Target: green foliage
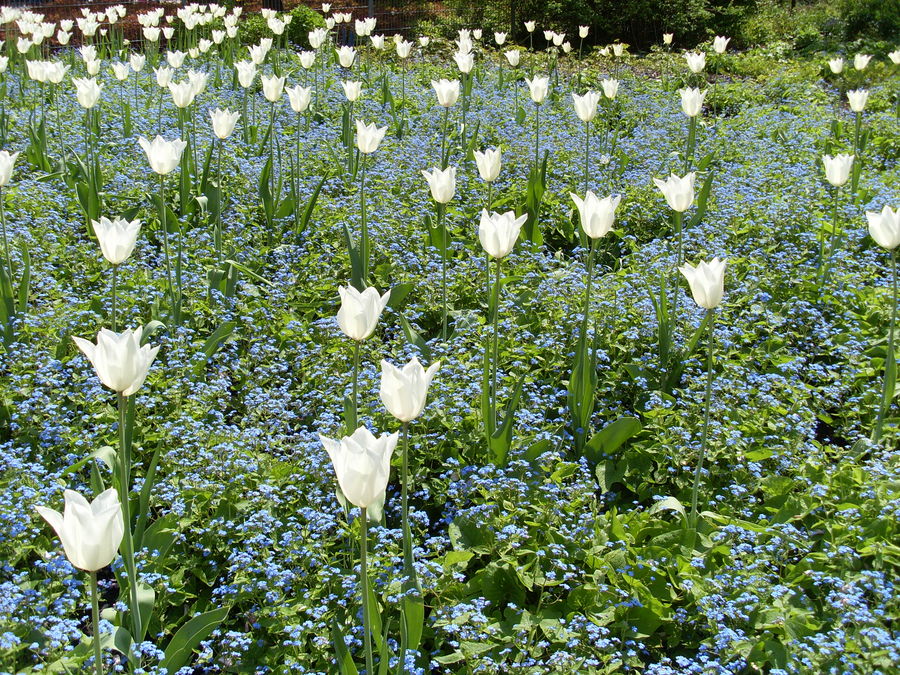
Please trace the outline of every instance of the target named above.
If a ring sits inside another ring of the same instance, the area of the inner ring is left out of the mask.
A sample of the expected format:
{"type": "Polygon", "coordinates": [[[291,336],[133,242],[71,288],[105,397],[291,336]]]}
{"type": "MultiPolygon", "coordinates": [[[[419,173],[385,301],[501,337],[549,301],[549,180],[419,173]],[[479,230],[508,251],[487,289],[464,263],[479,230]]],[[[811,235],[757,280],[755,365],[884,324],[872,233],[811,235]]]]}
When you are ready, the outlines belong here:
{"type": "Polygon", "coordinates": [[[845,36],[846,40],[869,39],[879,39],[889,41],[895,41],[900,33],[900,0],[843,0],[841,8],[845,23],[845,36]]]}

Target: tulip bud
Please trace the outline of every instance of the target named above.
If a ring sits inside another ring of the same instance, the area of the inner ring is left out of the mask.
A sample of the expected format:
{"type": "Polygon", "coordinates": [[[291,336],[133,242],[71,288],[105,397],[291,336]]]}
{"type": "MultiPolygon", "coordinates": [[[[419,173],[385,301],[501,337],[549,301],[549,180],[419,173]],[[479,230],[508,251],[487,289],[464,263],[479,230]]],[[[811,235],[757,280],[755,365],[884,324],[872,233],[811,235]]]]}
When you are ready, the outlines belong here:
{"type": "Polygon", "coordinates": [[[546,98],[548,94],[549,84],[549,77],[536,76],[531,80],[525,77],[525,81],[529,88],[531,98],[536,104],[540,105],[546,98]]]}
{"type": "Polygon", "coordinates": [[[614,43],[612,46],[613,55],[616,57],[623,57],[625,49],[627,45],[623,43],[614,43]]]}
{"type": "Polygon", "coordinates": [[[357,147],[362,154],[372,154],[377,150],[385,135],[388,126],[378,128],[375,123],[367,125],[360,120],[356,120],[356,137],[357,147]]]}
{"type": "Polygon", "coordinates": [[[10,153],[3,149],[0,153],[0,187],[4,187],[9,183],[16,160],[20,153],[18,152],[10,153]]]}
{"type": "Polygon", "coordinates": [[[331,459],[340,488],[347,501],[360,508],[366,508],[382,500],[388,483],[391,458],[399,437],[399,432],[377,438],[362,425],[350,436],[337,441],[319,434],[320,441],[331,459]]]}
{"type": "Polygon", "coordinates": [[[418,417],[424,409],[428,389],[433,378],[440,366],[440,362],[432,363],[426,371],[417,358],[413,357],[402,369],[397,367],[385,360],[381,361],[382,373],[380,387],[380,397],[388,412],[401,422],[409,423],[418,417]]]}
{"type": "Polygon", "coordinates": [[[886,204],[881,212],[866,212],[869,232],[872,237],[879,245],[888,250],[892,250],[896,248],[900,245],[900,208],[893,210],[886,204]]]}
{"type": "Polygon", "coordinates": [[[621,200],[621,196],[608,196],[600,201],[593,192],[588,190],[583,200],[574,193],[569,193],[579,211],[581,226],[586,235],[592,239],[598,239],[604,237],[612,228],[615,218],[615,212],[621,200]]]}
{"type": "Polygon", "coordinates": [[[118,218],[111,220],[102,216],[99,221],[91,220],[94,232],[97,237],[103,255],[109,263],[116,266],[121,264],[132,254],[141,225],[140,220],[136,219],[130,222],[122,218],[118,218]]]}
{"type": "Polygon", "coordinates": [[[694,268],[688,263],[678,268],[689,284],[693,298],[699,307],[709,310],[715,309],[721,303],[724,289],[724,274],[726,265],[726,261],[715,258],[709,263],[702,261],[694,268]]]}
{"type": "Polygon", "coordinates": [[[430,189],[432,198],[437,202],[441,204],[448,204],[453,198],[455,193],[456,181],[456,167],[451,166],[442,171],[438,168],[434,168],[431,173],[424,171],[421,172],[428,184],[430,189]]]}
{"type": "Polygon", "coordinates": [[[338,288],[341,299],[341,305],[337,314],[337,320],[340,328],[347,337],[357,341],[363,341],[373,334],[380,316],[390,298],[390,290],[380,297],[375,287],[367,287],[362,293],[352,286],[338,288]]]}
{"type": "Polygon", "coordinates": [[[511,252],[519,236],[521,227],[527,218],[527,212],[516,219],[515,213],[511,211],[501,214],[494,212],[488,214],[488,210],[482,210],[478,232],[479,240],[486,253],[496,259],[501,259],[511,252]]]}
{"type": "Polygon", "coordinates": [[[866,105],[869,93],[868,90],[860,89],[847,91],[847,96],[850,109],[854,112],[859,113],[863,111],[866,105]]]}
{"type": "Polygon", "coordinates": [[[459,80],[452,80],[442,79],[438,81],[432,80],[431,83],[435,91],[439,105],[446,108],[452,107],[457,101],[460,93],[460,84],[459,80]]]}
{"type": "Polygon", "coordinates": [[[227,139],[232,133],[240,116],[240,112],[230,112],[226,107],[225,111],[218,108],[210,112],[212,126],[214,134],[221,140],[227,139]]]}
{"type": "Polygon", "coordinates": [[[678,90],[681,99],[681,103],[682,109],[685,115],[690,118],[696,117],[701,113],[706,93],[706,91],[702,91],[698,88],[685,88],[678,90]]]}
{"type": "Polygon", "coordinates": [[[485,181],[490,183],[498,178],[501,167],[501,148],[492,149],[488,149],[483,152],[474,151],[474,155],[478,171],[481,178],[485,181]]]}
{"type": "Polygon", "coordinates": [[[171,172],[178,166],[184,149],[188,143],[180,139],[168,141],[157,134],[152,143],[143,137],[139,137],[139,143],[146,153],[152,170],[158,174],[165,175],[171,172]]]}
{"type": "Polygon", "coordinates": [[[832,156],[826,155],[822,157],[827,181],[834,187],[839,187],[845,184],[849,179],[854,159],[854,155],[845,153],[832,156]]]}
{"type": "Polygon", "coordinates": [[[303,112],[309,107],[311,100],[312,88],[308,87],[305,88],[298,84],[295,87],[286,89],[290,105],[293,111],[298,113],[303,112]]]}
{"type": "Polygon", "coordinates": [[[576,113],[580,120],[586,123],[590,122],[596,117],[598,104],[601,96],[598,92],[588,91],[583,95],[572,93],[573,103],[576,113]]]}
{"type": "Polygon", "coordinates": [[[677,212],[683,213],[690,207],[694,199],[694,194],[695,172],[691,172],[683,177],[679,177],[673,173],[665,181],[654,178],[654,182],[663,194],[670,208],[677,212]]]}
{"type": "Polygon", "coordinates": [[[104,328],[98,333],[96,344],[79,337],[72,337],[77,346],[89,359],[102,383],[109,388],[126,397],[132,395],[141,387],[158,352],[159,346],[152,348],[148,345],[141,346],[142,327],[140,326],[133,331],[129,329],[119,334],[104,328]]]}
{"type": "Polygon", "coordinates": [[[52,509],[41,506],[35,507],[37,511],[53,528],[63,545],[66,557],[73,566],[84,571],[95,572],[111,564],[116,555],[124,534],[124,520],[116,488],[110,488],[98,495],[91,504],[79,493],[69,490],[64,491],[65,506],[62,514],[52,509]]]}

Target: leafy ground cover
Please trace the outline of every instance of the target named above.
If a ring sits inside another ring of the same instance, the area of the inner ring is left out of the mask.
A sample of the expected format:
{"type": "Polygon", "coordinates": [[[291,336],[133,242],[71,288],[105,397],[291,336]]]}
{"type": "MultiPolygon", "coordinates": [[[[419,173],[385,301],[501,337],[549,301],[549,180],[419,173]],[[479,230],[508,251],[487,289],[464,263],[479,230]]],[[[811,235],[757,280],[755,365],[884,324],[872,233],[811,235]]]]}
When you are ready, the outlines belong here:
{"type": "MultiPolygon", "coordinates": [[[[423,416],[411,425],[409,516],[425,610],[420,648],[400,656],[399,619],[404,596],[399,484],[392,472],[382,523],[369,526],[373,592],[397,672],[524,673],[891,673],[900,659],[897,592],[898,438],[896,404],[889,410],[881,443],[867,443],[881,397],[891,303],[889,257],[867,234],[865,212],[898,205],[897,67],[886,61],[837,79],[821,65],[764,50],[719,56],[697,132],[698,185],[711,185],[699,220],[687,211],[684,260],[728,259],[724,299],[714,323],[714,386],[698,528],[685,527],[704,423],[706,338],[687,348],[704,317],[682,281],[671,340],[684,359],[661,358],[658,305],[661,279],[671,294],[676,252],[671,213],[651,178],[684,173],[687,124],[675,89],[693,83],[679,54],[575,59],[523,52],[521,69],[498,84],[500,53],[480,47],[463,131],[460,104],[450,110],[450,164],[458,167],[455,196],[448,206],[450,336],[441,338],[441,264],[426,219],[436,212],[421,171],[441,164],[443,117],[429,81],[459,74],[444,45],[430,44],[405,65],[370,51],[351,74],[364,83],[353,117],[390,127],[381,147],[367,159],[365,197],[372,252],[370,284],[393,295],[374,336],[360,346],[359,421],[383,433],[400,428],[378,399],[380,360],[441,362],[423,416]],[[485,338],[490,330],[478,220],[488,194],[467,148],[501,147],[503,168],[491,191],[492,209],[526,211],[535,147],[536,110],[523,79],[528,73],[551,74],[549,99],[540,106],[539,158],[548,157],[539,221],[543,244],[521,241],[504,261],[499,308],[498,399],[505,405],[522,382],[509,453],[500,463],[485,445],[480,401],[485,338]],[[612,77],[621,83],[593,125],[588,188],[622,196],[613,232],[600,242],[590,307],[597,379],[587,447],[577,452],[567,397],[585,293],[585,253],[570,192],[584,194],[584,129],[570,98],[612,77]],[[823,177],[821,155],[853,151],[854,121],[842,93],[853,76],[871,92],[862,120],[868,135],[858,190],[838,203],[842,236],[827,283],[818,274],[820,237],[831,232],[833,191],[823,177]]],[[[146,673],[172,672],[171,638],[186,619],[223,608],[228,615],[184,655],[179,673],[337,673],[336,640],[361,655],[357,519],[335,497],[334,471],[317,435],[342,436],[354,349],[336,323],[338,291],[353,275],[344,233],[361,231],[359,175],[347,172],[342,132],[346,70],[327,62],[313,113],[297,115],[281,102],[267,139],[270,107],[254,83],[249,109],[229,67],[211,53],[185,63],[210,75],[191,124],[198,173],[213,142],[207,110],[228,107],[256,120],[245,142],[241,127],[225,143],[220,178],[212,149],[207,163],[221,187],[224,255],[217,253],[211,211],[181,203],[178,180],[166,180],[171,245],[181,251],[182,318],[174,320],[155,198],[159,187],[136,137],[180,137],[178,112],[148,66],[119,87],[104,62],[98,141],[105,215],[129,214],[145,223],[133,255],[118,270],[119,327],[160,323],[150,339],[162,349],[135,401],[133,499],[137,502],[154,452],[159,460],[146,507],[154,526],[135,557],[141,581],[156,592],[151,622],[129,665],[113,639],[127,612],[120,558],[100,578],[107,667],[146,673]],[[275,201],[287,199],[294,139],[301,143],[294,209],[265,211],[266,171],[285,178],[275,201]],[[292,212],[313,201],[309,222],[298,228],[292,212]],[[125,100],[132,128],[123,134],[125,100]]],[[[14,266],[30,261],[31,291],[0,354],[0,671],[76,672],[92,659],[89,588],[33,507],[59,504],[65,487],[91,495],[110,480],[102,459],[82,460],[118,439],[116,400],[72,342],[110,325],[109,273],[60,156],[85,157],[84,114],[67,82],[52,95],[13,67],[5,76],[8,149],[42,148],[38,123],[46,96],[45,155],[24,152],[3,194],[14,266]]],[[[281,70],[291,83],[313,83],[293,53],[260,67],[281,70]]],[[[78,75],[85,67],[76,54],[62,53],[78,75]]]]}

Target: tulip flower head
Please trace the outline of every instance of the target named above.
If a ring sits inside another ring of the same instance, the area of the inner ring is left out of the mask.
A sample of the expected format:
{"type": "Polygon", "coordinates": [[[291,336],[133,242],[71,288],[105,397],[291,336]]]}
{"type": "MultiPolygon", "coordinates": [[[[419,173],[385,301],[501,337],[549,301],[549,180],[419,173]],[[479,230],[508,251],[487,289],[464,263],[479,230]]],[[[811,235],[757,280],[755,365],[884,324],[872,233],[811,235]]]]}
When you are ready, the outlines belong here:
{"type": "Polygon", "coordinates": [[[535,31],[536,27],[536,22],[534,21],[527,21],[523,23],[525,27],[527,31],[527,32],[532,33],[535,31]]]}
{"type": "Polygon", "coordinates": [[[96,344],[79,337],[72,337],[77,346],[90,360],[101,382],[109,388],[126,397],[132,395],[141,387],[158,352],[159,346],[152,348],[148,345],[141,346],[142,326],[132,330],[128,329],[119,334],[104,328],[98,333],[96,344]]]}
{"type": "Polygon", "coordinates": [[[868,229],[871,236],[879,245],[888,250],[892,250],[900,246],[900,207],[895,210],[885,204],[881,212],[866,212],[868,223],[868,229]]]}
{"type": "Polygon", "coordinates": [[[90,109],[94,107],[99,100],[103,84],[98,84],[95,79],[81,78],[73,78],[72,81],[76,88],[76,97],[80,105],[86,109],[90,109]]]}
{"type": "Polygon", "coordinates": [[[316,28],[308,33],[308,40],[312,49],[316,50],[319,49],[327,37],[327,30],[324,28],[316,28]]]}
{"type": "Polygon", "coordinates": [[[822,159],[824,166],[827,181],[834,187],[842,187],[849,179],[855,156],[851,154],[842,153],[834,156],[824,155],[822,159]]]}
{"type": "Polygon", "coordinates": [[[844,60],[840,57],[836,57],[828,61],[829,68],[833,74],[839,74],[843,72],[844,66],[844,60]]]}
{"type": "Polygon", "coordinates": [[[168,86],[171,81],[175,71],[170,67],[165,65],[154,69],[156,81],[159,87],[164,88],[168,88],[168,86]]]}
{"type": "Polygon", "coordinates": [[[301,51],[299,55],[300,63],[303,68],[307,70],[313,67],[315,62],[316,52],[307,50],[305,51],[301,51]]]}
{"type": "Polygon", "coordinates": [[[188,79],[180,83],[170,82],[168,86],[171,94],[174,105],[179,108],[187,108],[192,104],[195,98],[195,90],[193,85],[188,79]]]}
{"type": "Polygon", "coordinates": [[[227,109],[223,110],[217,108],[210,113],[214,134],[221,140],[227,139],[232,133],[240,116],[240,112],[231,112],[227,109]]]}
{"type": "Polygon", "coordinates": [[[158,135],[152,142],[143,137],[139,137],[139,143],[146,153],[152,170],[158,174],[163,175],[170,173],[178,166],[184,149],[188,143],[180,139],[168,141],[158,135]]]}
{"type": "Polygon", "coordinates": [[[859,71],[864,70],[869,64],[873,56],[861,53],[859,53],[854,56],[854,68],[859,71]]]}
{"type": "Polygon", "coordinates": [[[389,478],[390,462],[399,437],[398,433],[376,437],[362,425],[350,436],[342,438],[339,442],[319,434],[320,441],[331,459],[339,485],[344,496],[351,504],[360,508],[366,508],[383,500],[384,495],[389,478]]]}
{"type": "Polygon", "coordinates": [[[695,172],[691,172],[683,177],[679,177],[673,173],[668,179],[664,180],[653,178],[654,182],[663,194],[670,208],[677,212],[683,213],[690,207],[694,199],[694,185],[696,176],[695,172]]]}
{"type": "Polygon", "coordinates": [[[895,65],[900,65],[900,49],[892,51],[888,54],[889,60],[895,65]]]}
{"type": "Polygon", "coordinates": [[[430,43],[430,37],[426,36],[421,36],[417,39],[419,44],[422,49],[426,48],[430,43]]]}
{"type": "Polygon", "coordinates": [[[457,102],[460,92],[460,84],[459,80],[452,80],[442,79],[437,81],[433,80],[431,82],[436,94],[437,100],[439,105],[446,108],[452,107],[457,102]]]}
{"type": "Polygon", "coordinates": [[[397,367],[385,360],[381,361],[382,373],[380,387],[380,398],[390,414],[400,421],[407,423],[412,421],[418,417],[424,409],[428,389],[433,378],[440,366],[440,362],[432,363],[426,371],[415,356],[411,361],[401,368],[397,367]]]}
{"type": "Polygon", "coordinates": [[[683,88],[677,91],[680,96],[682,109],[684,113],[688,118],[692,118],[698,116],[702,111],[703,104],[707,90],[701,90],[698,88],[683,88]]]}
{"type": "Polygon", "coordinates": [[[303,87],[299,84],[291,88],[287,88],[286,92],[288,96],[290,105],[293,111],[298,113],[303,112],[308,109],[311,101],[312,91],[312,87],[303,87]]]}
{"type": "Polygon", "coordinates": [[[851,90],[846,93],[851,111],[858,113],[863,111],[867,102],[869,94],[868,90],[862,89],[855,90],[851,90]]]}
{"type": "Polygon", "coordinates": [[[370,35],[370,40],[372,47],[376,50],[381,51],[385,49],[385,35],[370,35]]]}
{"type": "Polygon", "coordinates": [[[689,284],[694,299],[698,306],[708,310],[715,309],[721,302],[724,290],[724,274],[726,265],[726,261],[715,258],[709,263],[701,261],[696,268],[687,263],[678,268],[689,284]]]}
{"type": "Polygon", "coordinates": [[[494,212],[489,214],[487,210],[482,210],[478,231],[479,240],[486,253],[493,258],[501,259],[511,252],[519,236],[521,228],[527,218],[528,213],[524,213],[516,219],[515,213],[511,211],[502,214],[494,212]]]}
{"type": "Polygon", "coordinates": [[[261,80],[263,93],[266,99],[273,103],[278,101],[282,96],[286,79],[284,76],[280,77],[274,75],[271,77],[261,76],[261,80]]]}
{"type": "Polygon", "coordinates": [[[504,32],[494,32],[494,38],[495,42],[498,46],[502,46],[506,42],[507,34],[504,32]]]}
{"type": "Polygon", "coordinates": [[[387,126],[378,128],[375,123],[367,125],[360,120],[356,120],[356,137],[357,147],[362,154],[372,154],[377,150],[384,137],[387,130],[387,126]]]}
{"type": "Polygon", "coordinates": [[[362,82],[356,81],[342,81],[341,83],[345,96],[349,102],[355,102],[360,98],[362,91],[362,82]]]}
{"type": "Polygon", "coordinates": [[[525,78],[525,81],[529,88],[530,97],[536,104],[540,105],[547,97],[549,88],[549,77],[536,76],[532,79],[525,78]]]}
{"type": "Polygon", "coordinates": [[[731,39],[723,36],[715,36],[713,43],[713,48],[716,54],[724,54],[727,49],[728,44],[731,39]]]}
{"type": "Polygon", "coordinates": [[[253,83],[257,74],[257,66],[251,61],[239,61],[234,64],[237,74],[240,86],[246,89],[252,86],[253,83]]]}
{"type": "Polygon", "coordinates": [[[114,62],[111,67],[114,76],[117,80],[122,81],[126,80],[128,78],[130,71],[130,67],[128,64],[120,62],[114,62]]]}
{"type": "Polygon", "coordinates": [[[471,52],[467,52],[457,51],[453,56],[458,68],[462,73],[467,74],[471,72],[474,66],[474,54],[471,52]]]}
{"type": "Polygon", "coordinates": [[[412,42],[401,39],[396,43],[395,47],[397,55],[400,59],[404,59],[408,58],[411,52],[413,46],[414,46],[412,42]]]}
{"type": "Polygon", "coordinates": [[[116,555],[124,534],[124,520],[116,488],[110,488],[98,495],[91,504],[79,493],[69,490],[64,491],[65,506],[62,514],[47,507],[37,506],[36,510],[52,527],[61,541],[67,558],[73,566],[84,571],[95,572],[111,564],[116,555]]]}
{"type": "Polygon", "coordinates": [[[174,69],[178,69],[182,66],[187,55],[186,52],[179,51],[167,51],[166,58],[168,65],[174,69]]]}
{"type": "Polygon", "coordinates": [[[5,187],[10,181],[16,160],[19,155],[19,152],[10,153],[3,149],[0,153],[0,187],[5,187]]]}
{"type": "Polygon", "coordinates": [[[663,36],[663,42],[666,46],[670,46],[673,43],[674,35],[673,33],[664,33],[663,36]]]}
{"type": "Polygon", "coordinates": [[[438,203],[443,204],[449,203],[454,197],[456,185],[456,167],[450,166],[443,170],[434,167],[431,172],[422,170],[422,174],[426,180],[430,189],[432,198],[438,203]]]}
{"type": "Polygon", "coordinates": [[[356,50],[352,47],[345,45],[336,50],[337,57],[340,64],[343,68],[351,68],[356,56],[356,50]]]}
{"type": "Polygon", "coordinates": [[[603,237],[611,230],[615,220],[615,212],[621,200],[621,196],[608,196],[601,200],[593,192],[588,190],[583,201],[577,194],[569,193],[579,211],[581,226],[586,235],[592,239],[598,239],[603,237]]]}
{"type": "Polygon", "coordinates": [[[685,54],[686,63],[689,69],[692,73],[697,74],[704,70],[706,62],[705,54],[702,52],[689,52],[685,54]]]}
{"type": "Polygon", "coordinates": [[[380,316],[390,298],[390,289],[383,295],[379,295],[375,287],[367,287],[362,293],[352,286],[338,288],[341,300],[341,305],[337,314],[337,320],[340,328],[347,337],[360,342],[368,338],[373,334],[380,316]]]}
{"type": "Polygon", "coordinates": [[[582,95],[572,93],[573,103],[576,113],[580,120],[586,123],[590,122],[596,117],[599,101],[601,97],[599,92],[589,91],[582,95]]]}
{"type": "Polygon", "coordinates": [[[474,151],[474,156],[479,174],[482,180],[489,183],[494,181],[499,175],[501,168],[501,147],[494,149],[486,149],[484,152],[474,151]]]}
{"type": "Polygon", "coordinates": [[[603,79],[601,84],[605,97],[611,100],[615,99],[617,95],[619,85],[619,81],[615,79],[603,79]]]}
{"type": "Polygon", "coordinates": [[[589,26],[585,25],[580,25],[579,28],[579,37],[580,39],[584,39],[588,37],[589,33],[589,26]]]}
{"type": "Polygon", "coordinates": [[[140,220],[136,219],[130,222],[122,218],[118,218],[111,220],[102,216],[99,221],[95,220],[91,221],[103,255],[111,265],[120,265],[132,254],[141,225],[140,220]]]}
{"type": "Polygon", "coordinates": [[[512,50],[505,51],[504,54],[510,66],[514,68],[518,66],[520,62],[520,52],[516,49],[510,49],[512,50]]]}
{"type": "Polygon", "coordinates": [[[146,58],[143,54],[139,54],[135,53],[130,56],[129,60],[129,64],[132,71],[136,73],[141,71],[144,67],[146,62],[146,58]]]}

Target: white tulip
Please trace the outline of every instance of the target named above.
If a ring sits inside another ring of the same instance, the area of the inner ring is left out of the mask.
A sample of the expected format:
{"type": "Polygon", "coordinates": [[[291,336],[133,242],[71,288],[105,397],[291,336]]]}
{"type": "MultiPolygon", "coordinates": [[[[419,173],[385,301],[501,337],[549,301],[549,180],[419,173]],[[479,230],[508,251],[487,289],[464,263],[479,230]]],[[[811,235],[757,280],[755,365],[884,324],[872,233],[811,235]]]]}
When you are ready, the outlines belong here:
{"type": "Polygon", "coordinates": [[[52,509],[36,505],[36,510],[52,527],[61,541],[67,558],[73,566],[84,571],[95,572],[111,564],[116,555],[124,534],[125,524],[116,488],[110,488],[98,495],[91,504],[79,493],[69,490],[64,491],[65,506],[62,514],[52,509]]]}
{"type": "Polygon", "coordinates": [[[91,221],[95,235],[96,235],[103,255],[109,263],[116,266],[121,264],[131,255],[141,228],[141,222],[137,219],[130,222],[122,218],[118,218],[111,220],[102,216],[99,221],[95,220],[91,221]]]}
{"type": "Polygon", "coordinates": [[[159,345],[152,348],[148,345],[141,346],[142,326],[133,330],[129,329],[119,334],[104,328],[98,333],[96,344],[79,337],[72,337],[78,348],[87,356],[100,380],[104,385],[126,397],[130,396],[140,389],[159,350],[159,345]]]}
{"type": "Polygon", "coordinates": [[[493,258],[500,259],[509,254],[517,241],[522,226],[529,215],[524,213],[516,219],[515,212],[510,211],[502,214],[494,212],[489,214],[487,210],[482,210],[478,232],[479,240],[485,252],[493,258]]]}
{"type": "Polygon", "coordinates": [[[700,307],[709,310],[715,309],[721,302],[724,290],[724,277],[726,261],[715,258],[709,263],[702,261],[695,268],[687,263],[678,268],[689,284],[693,298],[700,307]]]}
{"type": "Polygon", "coordinates": [[[357,341],[363,341],[374,333],[379,318],[390,298],[391,290],[387,291],[384,295],[380,295],[374,287],[367,287],[362,293],[352,286],[338,288],[341,301],[341,305],[337,314],[337,320],[340,328],[347,337],[357,341]]]}
{"type": "Polygon", "coordinates": [[[400,421],[407,423],[412,421],[418,417],[424,409],[428,389],[433,378],[440,366],[440,362],[432,363],[426,371],[416,357],[415,357],[401,369],[385,360],[380,361],[382,372],[380,386],[380,398],[390,414],[400,421]]]}
{"type": "Polygon", "coordinates": [[[399,432],[377,438],[362,425],[350,436],[337,441],[321,435],[319,437],[332,462],[341,491],[348,502],[360,508],[366,508],[383,500],[389,477],[391,457],[396,447],[399,436],[399,432]]]}

